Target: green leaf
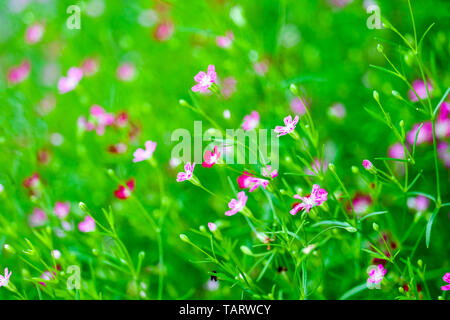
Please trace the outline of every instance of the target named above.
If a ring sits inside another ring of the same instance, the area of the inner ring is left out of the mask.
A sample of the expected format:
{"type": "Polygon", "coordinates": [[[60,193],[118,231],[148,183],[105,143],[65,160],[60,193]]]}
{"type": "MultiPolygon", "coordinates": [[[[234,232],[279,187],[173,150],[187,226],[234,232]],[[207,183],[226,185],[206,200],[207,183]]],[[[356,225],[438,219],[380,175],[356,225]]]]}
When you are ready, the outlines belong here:
{"type": "Polygon", "coordinates": [[[368,218],[376,215],[379,215],[384,214],[389,212],[387,211],[376,211],[378,212],[373,212],[366,215],[362,217],[359,221],[362,221],[368,218]]]}
{"type": "Polygon", "coordinates": [[[402,162],[407,162],[405,163],[409,162],[408,160],[395,158],[383,157],[377,157],[379,158],[375,158],[375,160],[388,160],[402,162]]]}
{"type": "Polygon", "coordinates": [[[427,224],[426,231],[426,245],[428,249],[429,247],[430,240],[431,234],[431,229],[434,221],[439,211],[439,209],[437,206],[434,211],[427,224]]]}
{"type": "Polygon", "coordinates": [[[417,131],[416,132],[415,138],[413,146],[412,156],[414,159],[415,150],[418,137],[420,131],[424,124],[425,123],[421,123],[417,131]]]}
{"type": "Polygon", "coordinates": [[[351,289],[342,295],[338,300],[345,300],[350,297],[364,290],[368,289],[367,287],[367,283],[363,283],[363,284],[357,286],[351,289]]]}

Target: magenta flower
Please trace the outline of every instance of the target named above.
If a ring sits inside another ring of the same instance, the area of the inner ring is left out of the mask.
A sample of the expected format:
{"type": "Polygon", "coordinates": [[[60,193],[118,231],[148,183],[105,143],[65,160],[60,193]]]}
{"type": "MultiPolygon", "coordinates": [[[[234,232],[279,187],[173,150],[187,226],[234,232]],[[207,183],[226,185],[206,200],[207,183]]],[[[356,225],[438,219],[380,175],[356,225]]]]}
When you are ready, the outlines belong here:
{"type": "Polygon", "coordinates": [[[134,157],[133,161],[134,163],[143,161],[148,159],[152,157],[153,153],[156,149],[157,143],[149,140],[150,141],[146,141],[145,146],[145,150],[141,148],[138,148],[133,154],[134,157]]]}
{"type": "Polygon", "coordinates": [[[327,162],[324,158],[323,163],[317,158],[315,158],[313,162],[310,165],[312,169],[312,170],[308,167],[304,168],[304,170],[305,174],[310,175],[316,175],[320,172],[322,172],[324,174],[327,172],[328,168],[328,160],[327,162]],[[321,164],[322,165],[322,169],[321,166],[321,164]]]}
{"type": "Polygon", "coordinates": [[[76,67],[72,67],[68,70],[67,75],[67,77],[61,77],[58,82],[58,89],[60,94],[63,94],[71,91],[75,89],[82,78],[83,77],[83,73],[82,69],[76,67]]]}
{"type": "Polygon", "coordinates": [[[389,157],[399,159],[404,159],[405,157],[405,151],[402,144],[399,142],[389,147],[388,153],[389,157]]]}
{"type": "Polygon", "coordinates": [[[208,227],[211,232],[215,232],[217,228],[217,225],[215,223],[211,222],[209,222],[208,225],[208,227]]]}
{"type": "Polygon", "coordinates": [[[21,82],[28,78],[31,69],[31,65],[29,61],[25,60],[18,66],[10,68],[7,76],[8,80],[11,84],[16,84],[21,82]]]}
{"type": "Polygon", "coordinates": [[[5,268],[4,271],[5,275],[4,276],[0,275],[0,287],[5,286],[7,286],[9,282],[9,280],[12,274],[12,272],[7,269],[9,268],[5,268]]]}
{"type": "Polygon", "coordinates": [[[366,171],[367,170],[371,170],[373,168],[373,164],[368,160],[363,160],[362,164],[366,171]]]}
{"type": "Polygon", "coordinates": [[[418,197],[408,198],[407,203],[408,207],[417,211],[418,212],[423,212],[428,208],[429,204],[429,199],[424,196],[420,195],[416,196],[418,197]]]}
{"type": "Polygon", "coordinates": [[[237,199],[233,199],[229,202],[228,207],[231,209],[227,211],[226,210],[225,215],[230,216],[231,216],[241,211],[245,206],[248,198],[243,190],[237,194],[237,199]]]}
{"type": "MultiPolygon", "coordinates": [[[[432,143],[433,139],[433,132],[431,120],[430,121],[424,122],[422,127],[419,132],[417,136],[417,140],[416,144],[419,145],[423,143],[432,143]]],[[[411,130],[406,134],[406,139],[409,144],[413,145],[415,140],[416,135],[419,127],[420,127],[420,124],[415,124],[411,130]]]]}
{"type": "Polygon", "coordinates": [[[387,272],[387,271],[382,264],[380,264],[377,266],[378,267],[373,269],[368,272],[369,276],[368,280],[366,280],[370,283],[374,283],[377,284],[381,282],[387,272]]]}
{"type": "Polygon", "coordinates": [[[230,48],[232,45],[234,39],[234,35],[231,31],[227,31],[225,35],[226,36],[220,36],[216,37],[216,42],[219,47],[224,48],[230,48]]]}
{"type": "Polygon", "coordinates": [[[168,20],[159,23],[156,27],[153,35],[156,40],[161,42],[169,40],[172,36],[174,32],[174,25],[172,21],[168,20]]]}
{"type": "Polygon", "coordinates": [[[292,118],[290,114],[289,116],[288,116],[284,118],[284,122],[285,126],[275,126],[277,127],[273,130],[277,133],[278,133],[277,137],[288,134],[293,132],[299,119],[299,118],[298,114],[292,121],[292,118]]]}
{"type": "MultiPolygon", "coordinates": [[[[450,289],[450,273],[446,273],[443,277],[443,280],[447,283],[448,283],[447,285],[443,286],[441,286],[441,290],[445,291],[449,291],[450,289]]],[[[0,280],[0,287],[1,285],[1,278],[0,280]]]]}
{"type": "Polygon", "coordinates": [[[96,125],[96,131],[97,135],[103,135],[105,131],[106,126],[110,126],[114,124],[115,118],[113,114],[109,113],[106,112],[101,106],[97,105],[93,105],[90,110],[90,113],[93,118],[96,125]]]}
{"type": "Polygon", "coordinates": [[[237,82],[235,78],[231,76],[223,79],[222,90],[222,94],[225,99],[229,99],[236,90],[236,86],[237,82]]]}
{"type": "Polygon", "coordinates": [[[85,76],[91,76],[97,73],[99,69],[99,63],[97,59],[95,58],[87,58],[82,62],[81,67],[82,71],[85,76]]]}
{"type": "Polygon", "coordinates": [[[115,197],[119,199],[124,200],[130,197],[135,188],[135,180],[132,178],[126,182],[126,186],[122,185],[119,185],[117,189],[114,192],[115,197]]]}
{"type": "Polygon", "coordinates": [[[296,97],[295,97],[290,100],[290,105],[292,110],[297,114],[302,115],[306,113],[306,109],[304,104],[303,102],[300,98],[296,97]]]}
{"type": "Polygon", "coordinates": [[[306,210],[307,213],[309,213],[310,209],[316,206],[320,206],[322,204],[327,200],[327,197],[328,193],[324,190],[326,189],[321,189],[319,185],[315,184],[314,184],[310,195],[305,197],[302,197],[297,194],[293,196],[295,197],[293,198],[302,200],[302,203],[295,203],[293,209],[289,211],[292,215],[296,215],[300,210],[306,210]]]}
{"type": "Polygon", "coordinates": [[[258,112],[256,111],[252,111],[250,115],[246,115],[243,119],[244,121],[242,125],[242,129],[245,131],[253,130],[254,129],[259,126],[260,118],[260,116],[258,112]]]}
{"type": "Polygon", "coordinates": [[[200,71],[194,78],[194,80],[198,83],[191,88],[192,92],[197,92],[206,93],[211,86],[212,84],[216,82],[217,75],[215,71],[215,66],[213,65],[209,65],[208,68],[207,73],[200,71]]]}
{"type": "Polygon", "coordinates": [[[336,103],[329,107],[328,114],[331,116],[340,119],[344,118],[346,115],[346,110],[345,106],[341,103],[336,103]]]}
{"type": "Polygon", "coordinates": [[[269,164],[268,166],[262,169],[262,175],[266,177],[271,177],[272,179],[278,176],[278,172],[275,168],[275,170],[272,170],[272,168],[269,164]]]}
{"type": "Polygon", "coordinates": [[[190,180],[192,178],[195,165],[195,162],[192,163],[192,166],[190,162],[189,161],[188,163],[186,163],[184,167],[185,171],[186,172],[180,172],[177,174],[177,178],[176,180],[177,182],[181,182],[186,180],[190,180]]]}
{"type": "Polygon", "coordinates": [[[57,216],[61,219],[64,219],[69,214],[70,210],[70,203],[68,202],[56,202],[55,204],[54,211],[57,216]]]}
{"type": "Polygon", "coordinates": [[[40,23],[36,23],[27,28],[25,35],[25,40],[27,44],[34,44],[40,41],[43,35],[44,31],[44,25],[40,23]]]}
{"type": "Polygon", "coordinates": [[[46,282],[44,282],[45,281],[50,281],[55,279],[56,273],[54,272],[46,271],[42,274],[41,275],[41,279],[44,280],[43,282],[42,282],[38,282],[43,286],[46,287],[46,282]]]}
{"type": "Polygon", "coordinates": [[[249,192],[253,192],[255,190],[260,186],[262,186],[265,190],[269,184],[269,180],[264,179],[255,177],[251,174],[245,171],[242,175],[237,178],[237,182],[239,186],[239,188],[244,189],[249,188],[249,192]]]}
{"type": "Polygon", "coordinates": [[[136,70],[135,65],[129,62],[124,62],[119,65],[117,69],[117,78],[122,81],[128,82],[134,80],[136,74],[136,70]]]}
{"type": "Polygon", "coordinates": [[[29,223],[31,227],[39,227],[45,224],[48,220],[48,218],[43,210],[38,208],[34,208],[32,213],[30,217],[29,218],[29,223]]]}
{"type": "MultiPolygon", "coordinates": [[[[372,198],[368,195],[360,194],[358,193],[353,197],[352,202],[353,207],[356,214],[363,214],[367,213],[368,210],[372,204],[372,198]]],[[[347,207],[347,211],[351,212],[352,208],[350,204],[350,202],[347,207]]]]}
{"type": "Polygon", "coordinates": [[[216,146],[215,145],[213,151],[207,150],[204,155],[204,161],[202,164],[202,166],[206,168],[210,168],[215,164],[216,164],[220,157],[221,153],[221,152],[218,151],[218,147],[216,146]]]}
{"type": "Polygon", "coordinates": [[[82,232],[86,233],[95,231],[96,227],[96,226],[95,222],[93,218],[89,216],[86,216],[85,219],[78,224],[78,229],[82,232]]]}
{"type": "MultiPolygon", "coordinates": [[[[419,97],[422,100],[427,98],[427,89],[424,82],[421,80],[417,80],[412,83],[412,86],[419,97]]],[[[408,94],[408,98],[413,102],[417,102],[419,100],[413,90],[409,90],[408,94]]],[[[430,96],[433,89],[433,88],[430,82],[431,81],[427,81],[427,86],[430,93],[430,96]]]]}

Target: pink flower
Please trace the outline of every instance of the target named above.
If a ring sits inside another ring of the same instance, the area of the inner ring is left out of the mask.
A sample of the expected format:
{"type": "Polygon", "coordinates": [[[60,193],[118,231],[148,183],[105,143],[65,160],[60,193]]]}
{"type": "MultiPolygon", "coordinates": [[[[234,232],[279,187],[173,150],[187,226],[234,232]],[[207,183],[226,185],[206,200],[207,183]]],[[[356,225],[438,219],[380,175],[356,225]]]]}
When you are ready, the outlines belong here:
{"type": "Polygon", "coordinates": [[[153,153],[156,149],[157,143],[149,140],[150,141],[146,141],[145,146],[145,150],[141,148],[138,148],[133,154],[134,157],[133,161],[134,163],[143,161],[148,159],[152,157],[153,153]]]}
{"type": "Polygon", "coordinates": [[[226,36],[220,36],[216,37],[216,42],[219,47],[224,48],[230,48],[232,45],[234,39],[234,35],[231,31],[227,31],[225,35],[226,36]]]}
{"type": "Polygon", "coordinates": [[[101,106],[97,105],[93,105],[90,110],[90,115],[94,118],[96,125],[96,131],[97,135],[103,135],[105,131],[106,126],[110,126],[114,124],[115,118],[113,114],[109,113],[106,112],[101,106]]]}
{"type": "Polygon", "coordinates": [[[40,41],[43,35],[44,31],[44,25],[40,23],[36,23],[27,28],[25,35],[25,40],[27,44],[34,44],[40,41]]]}
{"type": "Polygon", "coordinates": [[[399,159],[403,159],[405,158],[405,154],[403,146],[400,142],[398,142],[390,147],[388,151],[388,153],[389,157],[399,159]]]}
{"type": "Polygon", "coordinates": [[[251,174],[245,171],[242,175],[237,178],[237,182],[240,188],[242,189],[249,188],[249,192],[253,192],[255,190],[260,186],[261,186],[265,189],[266,189],[269,183],[269,181],[265,179],[255,177],[251,174]]]}
{"type": "Polygon", "coordinates": [[[204,155],[204,161],[202,164],[202,166],[206,168],[210,168],[215,164],[216,164],[220,157],[221,153],[221,152],[218,151],[218,147],[216,146],[215,145],[213,151],[207,150],[204,155]]]}
{"type": "Polygon", "coordinates": [[[418,197],[410,198],[408,198],[407,203],[408,207],[411,209],[413,209],[419,212],[423,212],[428,208],[429,204],[429,199],[424,196],[420,195],[416,196],[418,197]]]}
{"type": "MultiPolygon", "coordinates": [[[[446,291],[450,290],[450,273],[446,273],[443,277],[443,280],[447,283],[448,283],[447,285],[443,286],[441,286],[441,290],[446,291]]],[[[0,287],[1,285],[1,277],[0,279],[0,287]]],[[[7,269],[6,270],[7,272],[7,269]]]]}
{"type": "Polygon", "coordinates": [[[132,178],[126,182],[126,186],[122,185],[119,185],[117,189],[114,192],[114,194],[116,198],[124,200],[131,196],[131,193],[134,191],[135,187],[135,180],[132,178]]]}
{"type": "Polygon", "coordinates": [[[278,176],[278,171],[276,169],[272,171],[272,169],[270,165],[266,166],[268,167],[262,169],[262,175],[266,177],[271,177],[272,179],[278,176]]]}
{"type": "Polygon", "coordinates": [[[215,232],[217,228],[217,225],[215,223],[209,222],[208,225],[208,227],[211,232],[215,232]]]}
{"type": "Polygon", "coordinates": [[[294,205],[293,209],[289,212],[293,215],[295,215],[301,210],[306,210],[307,213],[309,213],[310,209],[316,206],[320,206],[322,204],[327,200],[327,197],[328,193],[324,190],[326,189],[321,189],[319,185],[315,184],[314,184],[310,195],[305,197],[302,197],[297,194],[293,196],[295,197],[293,198],[302,200],[302,203],[298,203],[294,205]]]}
{"type": "Polygon", "coordinates": [[[344,118],[346,115],[346,110],[345,106],[341,103],[336,103],[329,107],[328,113],[329,115],[340,119],[344,118]]]}
{"type": "Polygon", "coordinates": [[[299,118],[298,114],[292,121],[292,118],[290,114],[289,116],[288,116],[284,118],[284,122],[285,126],[276,126],[275,130],[274,128],[275,133],[280,133],[276,136],[279,137],[293,132],[299,119],[299,118]]]}
{"type": "Polygon", "coordinates": [[[243,121],[242,128],[245,132],[246,131],[252,130],[259,126],[260,118],[260,116],[258,112],[256,111],[252,111],[250,115],[248,115],[244,116],[243,121]]]}
{"type": "MultiPolygon", "coordinates": [[[[54,272],[46,271],[41,275],[41,279],[42,279],[46,281],[50,281],[55,279],[56,274],[54,272]]],[[[39,282],[41,285],[45,287],[46,286],[46,282],[39,282]]]]}
{"type": "Polygon", "coordinates": [[[23,186],[28,189],[32,189],[38,187],[40,184],[40,177],[38,173],[34,173],[29,177],[25,178],[23,182],[23,186]]]}
{"type": "Polygon", "coordinates": [[[300,98],[296,97],[295,97],[290,100],[290,105],[292,110],[296,113],[300,115],[304,115],[306,112],[306,108],[303,102],[300,98]]]}
{"type": "Polygon", "coordinates": [[[99,63],[97,59],[93,58],[88,58],[82,61],[81,68],[85,76],[91,76],[97,73],[99,68],[99,63]]]}
{"type": "Polygon", "coordinates": [[[437,146],[438,155],[440,159],[444,162],[444,165],[448,168],[450,168],[450,150],[449,146],[447,142],[440,142],[437,146]]]}
{"type": "Polygon", "coordinates": [[[177,182],[181,182],[186,180],[190,180],[192,178],[195,165],[195,162],[192,163],[192,166],[190,162],[189,161],[188,163],[186,163],[184,167],[185,171],[186,172],[180,172],[177,174],[177,178],[176,180],[177,182]]]}
{"type": "Polygon", "coordinates": [[[118,113],[115,118],[115,125],[118,127],[125,127],[127,125],[128,121],[128,115],[126,111],[121,111],[123,112],[118,113]]]}
{"type": "Polygon", "coordinates": [[[237,194],[237,200],[235,199],[233,199],[229,202],[228,207],[231,209],[227,211],[226,210],[225,215],[230,216],[231,216],[241,211],[245,206],[248,198],[243,190],[237,194]]]}
{"type": "Polygon", "coordinates": [[[109,152],[115,154],[122,154],[126,152],[127,148],[128,148],[126,144],[122,142],[119,142],[119,143],[112,145],[109,146],[108,149],[109,152]]]}
{"type": "Polygon", "coordinates": [[[7,269],[9,268],[5,268],[4,272],[5,274],[4,276],[0,275],[0,287],[4,286],[6,287],[8,285],[10,277],[11,277],[12,273],[12,272],[7,269]]]}
{"type": "Polygon", "coordinates": [[[329,0],[329,3],[333,6],[339,8],[345,7],[347,5],[353,1],[354,0],[329,0]]]}
{"type": "Polygon", "coordinates": [[[321,161],[315,157],[314,162],[313,161],[310,165],[312,169],[312,170],[307,167],[304,170],[305,174],[310,175],[316,175],[320,172],[322,172],[324,175],[328,169],[328,161],[324,160],[323,159],[322,168],[321,167],[321,161]]]}
{"type": "MultiPolygon", "coordinates": [[[[423,100],[427,98],[427,89],[424,82],[421,80],[417,80],[412,83],[413,90],[409,90],[408,94],[408,98],[413,102],[417,102],[419,100],[414,92],[415,91],[421,100],[423,100]]],[[[427,86],[430,93],[430,96],[433,89],[433,88],[430,82],[431,81],[427,81],[427,86]]]]}
{"type": "Polygon", "coordinates": [[[366,171],[367,170],[371,170],[373,168],[373,164],[368,160],[363,160],[362,164],[366,171]]]}
{"type": "Polygon", "coordinates": [[[86,216],[85,219],[78,224],[78,229],[82,232],[86,233],[95,231],[96,227],[96,226],[95,222],[93,218],[89,216],[86,216]]]}
{"type": "Polygon", "coordinates": [[[69,214],[70,210],[70,203],[68,202],[56,202],[55,204],[54,211],[57,216],[61,219],[63,219],[69,214]]]}
{"type": "Polygon", "coordinates": [[[172,21],[168,20],[159,23],[156,27],[153,35],[156,40],[161,42],[169,40],[172,36],[174,32],[174,25],[172,21]]]}
{"type": "Polygon", "coordinates": [[[198,83],[191,88],[192,92],[197,92],[206,93],[212,84],[215,83],[217,76],[214,65],[209,65],[208,68],[207,73],[200,71],[194,78],[194,80],[198,83]]]}
{"type": "Polygon", "coordinates": [[[267,59],[265,59],[254,64],[253,67],[256,74],[260,76],[264,76],[268,71],[269,67],[269,60],[267,59]]]}
{"type": "Polygon", "coordinates": [[[34,208],[32,213],[30,217],[29,218],[29,223],[31,227],[39,227],[45,224],[48,220],[48,219],[44,211],[38,208],[34,208]]]}
{"type": "MultiPolygon", "coordinates": [[[[356,214],[366,214],[369,208],[372,204],[372,199],[369,195],[365,195],[361,194],[358,193],[353,197],[352,202],[353,207],[356,214]]],[[[346,210],[351,211],[351,207],[349,203],[346,210]]]]}
{"type": "Polygon", "coordinates": [[[11,84],[16,84],[21,82],[25,80],[29,75],[31,69],[31,65],[29,61],[25,60],[18,66],[10,68],[7,76],[8,80],[11,84]]]}
{"type": "Polygon", "coordinates": [[[71,91],[75,89],[82,78],[83,77],[83,73],[82,69],[76,67],[72,67],[68,70],[67,75],[67,77],[61,77],[58,82],[58,89],[60,94],[63,94],[71,91]]]}
{"type": "Polygon", "coordinates": [[[134,80],[136,74],[136,70],[135,65],[129,62],[124,62],[119,65],[117,69],[117,77],[119,80],[128,82],[134,80]]]}
{"type": "Polygon", "coordinates": [[[222,92],[222,94],[225,99],[229,99],[236,90],[236,86],[237,82],[235,78],[233,77],[227,77],[223,79],[222,92]]]}
{"type": "MultiPolygon", "coordinates": [[[[422,127],[421,128],[417,137],[417,145],[419,145],[423,143],[432,143],[433,139],[433,134],[432,123],[429,121],[425,122],[424,122],[422,127]]],[[[415,124],[411,130],[406,134],[406,139],[409,144],[413,145],[414,143],[418,128],[420,127],[420,124],[415,124]]]]}
{"type": "Polygon", "coordinates": [[[368,272],[369,276],[368,280],[366,280],[370,283],[374,283],[377,284],[381,282],[383,279],[387,271],[382,264],[380,264],[377,266],[378,267],[373,269],[368,272]]]}

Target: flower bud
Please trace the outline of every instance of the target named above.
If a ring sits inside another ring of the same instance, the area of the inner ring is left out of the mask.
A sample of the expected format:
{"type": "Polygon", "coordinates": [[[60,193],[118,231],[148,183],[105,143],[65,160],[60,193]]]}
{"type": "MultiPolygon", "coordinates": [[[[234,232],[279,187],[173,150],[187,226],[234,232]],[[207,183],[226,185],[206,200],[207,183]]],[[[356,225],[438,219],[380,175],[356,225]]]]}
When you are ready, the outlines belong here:
{"type": "Polygon", "coordinates": [[[290,88],[290,90],[294,95],[298,95],[298,89],[296,85],[295,84],[291,84],[289,90],[290,88]]]}
{"type": "Polygon", "coordinates": [[[179,236],[181,240],[187,243],[190,243],[190,240],[187,235],[183,234],[180,234],[179,236]]]}
{"type": "Polygon", "coordinates": [[[240,249],[245,255],[253,255],[253,253],[250,248],[249,248],[246,246],[241,246],[240,249]]]}
{"type": "Polygon", "coordinates": [[[375,89],[373,92],[373,97],[378,103],[379,101],[379,94],[375,89]]]}
{"type": "Polygon", "coordinates": [[[380,44],[377,45],[377,50],[379,53],[383,53],[384,49],[384,47],[380,44]]]}
{"type": "Polygon", "coordinates": [[[378,232],[379,230],[379,225],[375,223],[374,222],[372,226],[374,231],[378,232]]]}
{"type": "Polygon", "coordinates": [[[335,165],[332,163],[331,162],[328,166],[329,169],[333,172],[335,172],[335,165]]]}
{"type": "Polygon", "coordinates": [[[351,170],[354,174],[358,174],[359,172],[359,168],[355,166],[353,166],[352,165],[351,170]]]}

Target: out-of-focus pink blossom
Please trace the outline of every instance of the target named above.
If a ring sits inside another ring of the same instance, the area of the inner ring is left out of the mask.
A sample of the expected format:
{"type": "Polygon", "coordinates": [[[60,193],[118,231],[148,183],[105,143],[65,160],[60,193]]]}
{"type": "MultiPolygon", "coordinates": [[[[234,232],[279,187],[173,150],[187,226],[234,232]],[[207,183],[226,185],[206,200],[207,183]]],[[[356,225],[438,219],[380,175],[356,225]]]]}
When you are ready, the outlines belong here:
{"type": "Polygon", "coordinates": [[[217,229],[217,225],[215,223],[211,222],[209,222],[208,225],[208,227],[211,232],[215,232],[217,229]]]}
{"type": "Polygon", "coordinates": [[[56,202],[55,204],[54,211],[57,216],[61,219],[64,219],[69,214],[70,210],[70,203],[68,202],[56,202]]]}
{"type": "Polygon", "coordinates": [[[97,105],[93,105],[90,110],[90,113],[94,120],[94,122],[96,126],[96,133],[99,135],[103,135],[105,131],[106,126],[110,126],[114,124],[115,118],[113,114],[111,113],[107,113],[101,106],[97,105]]]}
{"type": "Polygon", "coordinates": [[[417,80],[412,83],[412,86],[414,90],[414,92],[411,88],[408,93],[408,97],[410,101],[415,102],[419,101],[418,97],[416,96],[416,92],[417,94],[421,100],[423,100],[427,98],[427,87],[430,94],[430,96],[433,89],[432,85],[429,80],[428,82],[427,80],[427,86],[425,86],[425,83],[421,80],[417,80]]]}
{"type": "Polygon", "coordinates": [[[143,161],[148,159],[152,157],[153,153],[156,149],[157,143],[149,140],[145,142],[145,149],[139,148],[134,152],[133,157],[134,157],[133,161],[134,163],[143,161]]]}
{"type": "Polygon", "coordinates": [[[446,167],[446,168],[450,168],[450,151],[449,144],[446,142],[439,142],[437,146],[438,155],[439,157],[443,162],[446,167]]]}
{"type": "Polygon", "coordinates": [[[405,157],[405,151],[402,144],[399,142],[389,147],[388,152],[389,157],[399,159],[404,159],[405,157]]]}
{"type": "Polygon", "coordinates": [[[117,78],[122,81],[128,82],[134,80],[134,79],[136,75],[136,69],[134,64],[129,62],[126,62],[122,63],[118,66],[116,74],[117,74],[117,78]]]}
{"type": "Polygon", "coordinates": [[[226,36],[217,36],[216,38],[216,42],[219,47],[224,48],[230,48],[232,45],[234,39],[234,35],[231,31],[227,31],[225,35],[226,36]]]}
{"type": "Polygon", "coordinates": [[[429,204],[429,199],[424,196],[420,195],[419,195],[416,197],[408,198],[407,203],[408,207],[417,211],[418,212],[423,212],[428,208],[429,204]]]}
{"type": "Polygon", "coordinates": [[[318,158],[315,158],[313,162],[309,165],[311,166],[312,170],[308,167],[307,166],[304,170],[305,174],[310,175],[316,175],[321,172],[324,174],[327,172],[328,168],[328,161],[324,159],[322,164],[321,162],[318,158]]]}
{"type": "Polygon", "coordinates": [[[256,111],[252,111],[250,115],[248,115],[244,116],[243,120],[242,129],[245,131],[253,130],[259,126],[260,118],[260,116],[258,112],[256,111]]]}
{"type": "Polygon", "coordinates": [[[154,31],[153,35],[156,40],[162,42],[166,41],[170,39],[174,33],[174,23],[170,20],[166,20],[157,24],[154,31]]]}
{"type": "Polygon", "coordinates": [[[36,23],[27,28],[25,35],[25,40],[27,44],[33,44],[37,43],[41,40],[44,33],[44,25],[40,23],[36,23]]]}
{"type": "Polygon", "coordinates": [[[330,107],[328,112],[330,116],[335,117],[341,119],[345,117],[346,115],[346,110],[345,106],[341,103],[336,103],[331,106],[330,107]]]}
{"type": "MultiPolygon", "coordinates": [[[[424,122],[417,136],[417,140],[416,144],[419,145],[423,143],[432,143],[433,139],[433,132],[431,120],[430,121],[424,122]]],[[[412,145],[414,144],[415,138],[418,130],[420,126],[420,124],[415,124],[413,127],[406,135],[407,142],[412,145]]]]}
{"type": "Polygon", "coordinates": [[[83,72],[81,68],[73,67],[71,67],[68,71],[66,77],[61,77],[58,82],[58,89],[60,94],[63,94],[71,91],[75,89],[78,85],[83,76],[83,72]]]}
{"type": "Polygon", "coordinates": [[[276,169],[272,170],[272,167],[270,165],[266,165],[268,166],[262,169],[262,174],[263,176],[272,178],[272,179],[278,176],[278,171],[276,169]]]}
{"type": "Polygon", "coordinates": [[[373,164],[368,160],[363,160],[362,164],[366,171],[367,170],[371,170],[373,168],[373,164]]]}
{"type": "Polygon", "coordinates": [[[86,216],[84,220],[79,223],[78,226],[79,231],[86,233],[95,231],[96,227],[96,226],[95,222],[93,218],[89,216],[86,216]]]}
{"type": "Polygon", "coordinates": [[[269,61],[268,59],[264,59],[264,60],[254,63],[253,66],[255,73],[260,76],[266,76],[264,75],[268,72],[269,66],[269,61]]]}
{"type": "MultiPolygon", "coordinates": [[[[373,201],[371,197],[368,195],[361,194],[357,193],[353,198],[351,201],[354,209],[355,213],[360,215],[363,214],[367,213],[368,210],[372,204],[373,201]]],[[[351,208],[350,203],[347,208],[351,212],[351,208]]]]}
{"type": "Polygon", "coordinates": [[[119,143],[112,145],[109,146],[108,149],[109,152],[115,154],[121,154],[125,153],[128,147],[126,146],[128,145],[122,142],[119,142],[119,143]]]}
{"type": "Polygon", "coordinates": [[[329,3],[333,6],[338,8],[342,8],[346,6],[354,0],[329,0],[329,3]]]}
{"type": "Polygon", "coordinates": [[[297,98],[299,97],[295,97],[290,100],[290,104],[291,108],[296,114],[300,115],[304,115],[306,112],[306,107],[302,100],[303,99],[297,98]]]}
{"type": "Polygon", "coordinates": [[[44,225],[48,220],[48,218],[43,210],[39,208],[34,208],[32,213],[30,217],[29,218],[29,223],[31,227],[38,227],[44,225]]]}
{"type": "Polygon", "coordinates": [[[31,65],[29,61],[25,60],[18,66],[10,68],[7,76],[8,80],[11,84],[16,84],[21,82],[28,78],[31,69],[31,65]]]}
{"type": "Polygon", "coordinates": [[[81,68],[85,76],[90,76],[94,75],[98,72],[99,68],[99,63],[98,59],[94,58],[88,58],[84,59],[81,65],[81,68]]]}
{"type": "Polygon", "coordinates": [[[222,94],[225,99],[229,99],[236,90],[236,86],[237,82],[235,78],[231,76],[223,79],[222,84],[222,94]]]}
{"type": "Polygon", "coordinates": [[[0,275],[0,287],[7,286],[8,286],[9,280],[12,274],[12,271],[9,271],[8,268],[5,268],[4,271],[4,276],[0,275]]]}

